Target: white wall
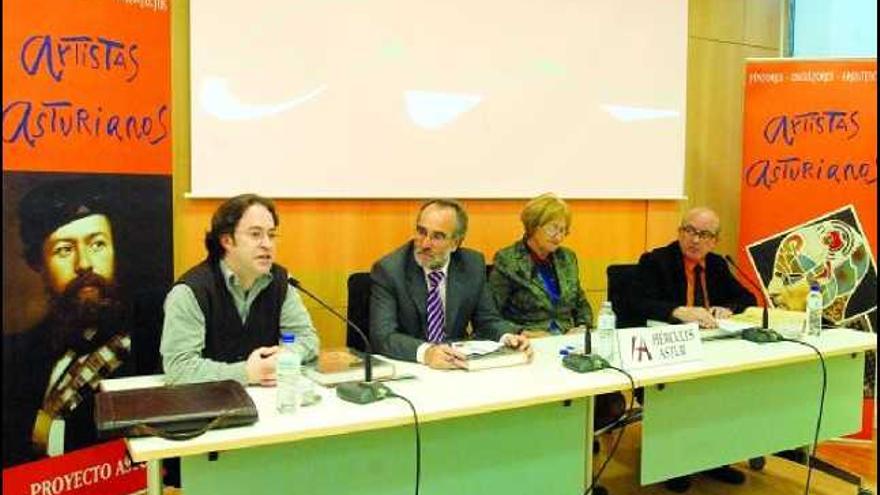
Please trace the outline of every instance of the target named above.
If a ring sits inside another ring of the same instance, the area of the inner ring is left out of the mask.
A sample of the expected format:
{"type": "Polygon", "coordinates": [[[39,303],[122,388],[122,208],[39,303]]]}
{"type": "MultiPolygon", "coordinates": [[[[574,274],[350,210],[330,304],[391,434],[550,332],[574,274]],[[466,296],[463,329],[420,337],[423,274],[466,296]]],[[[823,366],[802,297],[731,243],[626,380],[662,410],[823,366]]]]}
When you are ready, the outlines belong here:
{"type": "Polygon", "coordinates": [[[794,33],[793,54],[798,57],[825,56],[841,57],[854,56],[877,57],[877,0],[796,0],[794,6],[794,33]]]}

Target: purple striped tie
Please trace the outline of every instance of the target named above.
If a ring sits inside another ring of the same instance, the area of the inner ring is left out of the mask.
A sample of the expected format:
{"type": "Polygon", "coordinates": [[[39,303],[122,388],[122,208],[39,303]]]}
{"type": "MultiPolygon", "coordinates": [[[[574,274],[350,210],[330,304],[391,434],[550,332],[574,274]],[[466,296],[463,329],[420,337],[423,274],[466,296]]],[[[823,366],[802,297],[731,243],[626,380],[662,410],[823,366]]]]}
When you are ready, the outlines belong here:
{"type": "Polygon", "coordinates": [[[443,342],[445,335],[444,329],[445,323],[445,314],[443,304],[440,293],[440,285],[445,275],[442,271],[431,271],[428,275],[428,281],[429,289],[427,297],[427,340],[432,343],[438,343],[443,342]]]}

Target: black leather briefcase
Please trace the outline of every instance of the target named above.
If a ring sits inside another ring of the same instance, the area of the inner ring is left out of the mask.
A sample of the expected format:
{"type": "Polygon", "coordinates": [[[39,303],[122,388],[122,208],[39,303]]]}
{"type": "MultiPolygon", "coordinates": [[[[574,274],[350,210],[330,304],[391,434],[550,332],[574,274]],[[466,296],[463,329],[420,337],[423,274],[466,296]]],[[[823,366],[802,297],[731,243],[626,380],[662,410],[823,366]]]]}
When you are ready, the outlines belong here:
{"type": "Polygon", "coordinates": [[[256,406],[242,385],[234,380],[221,381],[96,393],[95,418],[98,435],[102,438],[124,436],[131,437],[153,435],[174,440],[183,440],[195,437],[211,429],[253,424],[258,418],[256,406]]]}

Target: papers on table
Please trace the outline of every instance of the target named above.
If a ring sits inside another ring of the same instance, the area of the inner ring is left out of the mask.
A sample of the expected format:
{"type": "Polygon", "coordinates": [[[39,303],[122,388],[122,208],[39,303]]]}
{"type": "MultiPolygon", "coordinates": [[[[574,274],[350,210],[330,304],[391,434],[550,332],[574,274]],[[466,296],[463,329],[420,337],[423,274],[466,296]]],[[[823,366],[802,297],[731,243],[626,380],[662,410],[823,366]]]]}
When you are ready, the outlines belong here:
{"type": "Polygon", "coordinates": [[[452,342],[452,348],[467,356],[482,356],[494,352],[503,347],[503,344],[495,341],[485,340],[467,340],[469,341],[452,342]]]}
{"type": "Polygon", "coordinates": [[[712,329],[704,329],[700,331],[700,338],[703,340],[709,340],[730,337],[734,337],[739,335],[747,328],[755,327],[754,323],[729,319],[718,319],[716,321],[719,327],[712,329]]]}
{"type": "MultiPolygon", "coordinates": [[[[787,337],[796,337],[803,331],[806,317],[806,313],[802,311],[793,311],[774,308],[770,308],[768,312],[769,316],[769,327],[787,337]]],[[[732,316],[730,319],[738,322],[747,323],[751,326],[755,326],[760,327],[762,322],[763,308],[754,306],[748,308],[743,312],[732,316]]]]}
{"type": "Polygon", "coordinates": [[[529,362],[528,354],[505,346],[499,342],[484,340],[471,340],[452,343],[452,347],[466,356],[465,369],[471,371],[524,364],[529,362]]]}

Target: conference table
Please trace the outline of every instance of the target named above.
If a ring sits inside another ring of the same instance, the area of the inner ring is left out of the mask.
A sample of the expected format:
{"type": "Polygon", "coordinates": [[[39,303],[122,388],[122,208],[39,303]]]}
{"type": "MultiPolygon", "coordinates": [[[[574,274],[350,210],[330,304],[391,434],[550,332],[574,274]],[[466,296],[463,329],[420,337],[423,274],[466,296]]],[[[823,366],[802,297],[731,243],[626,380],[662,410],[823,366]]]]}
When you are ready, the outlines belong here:
{"type": "MultiPolygon", "coordinates": [[[[527,365],[470,372],[433,370],[421,365],[395,361],[398,373],[412,374],[415,378],[387,383],[391,389],[412,401],[418,414],[421,449],[421,493],[581,494],[591,478],[593,397],[603,393],[631,388],[628,378],[613,369],[579,375],[561,366],[560,348],[582,343],[582,334],[533,339],[534,360],[527,365]]],[[[214,430],[188,441],[171,441],[153,437],[127,438],[128,451],[135,462],[147,462],[149,494],[161,493],[160,461],[170,457],[181,457],[181,481],[186,495],[283,491],[316,494],[410,494],[416,490],[416,440],[412,410],[404,401],[393,398],[362,406],[339,400],[332,389],[317,387],[322,400],[291,415],[276,413],[274,388],[247,387],[259,411],[259,421],[251,426],[214,430]]],[[[818,413],[821,371],[814,351],[793,342],[759,344],[737,339],[706,341],[699,361],[631,371],[637,386],[645,386],[640,479],[643,484],[812,443],[818,413]]],[[[835,437],[860,429],[865,351],[877,348],[874,334],[834,328],[807,340],[821,350],[827,360],[827,387],[820,439],[835,437]]],[[[159,376],[105,380],[105,391],[161,384],[159,376]]]]}

